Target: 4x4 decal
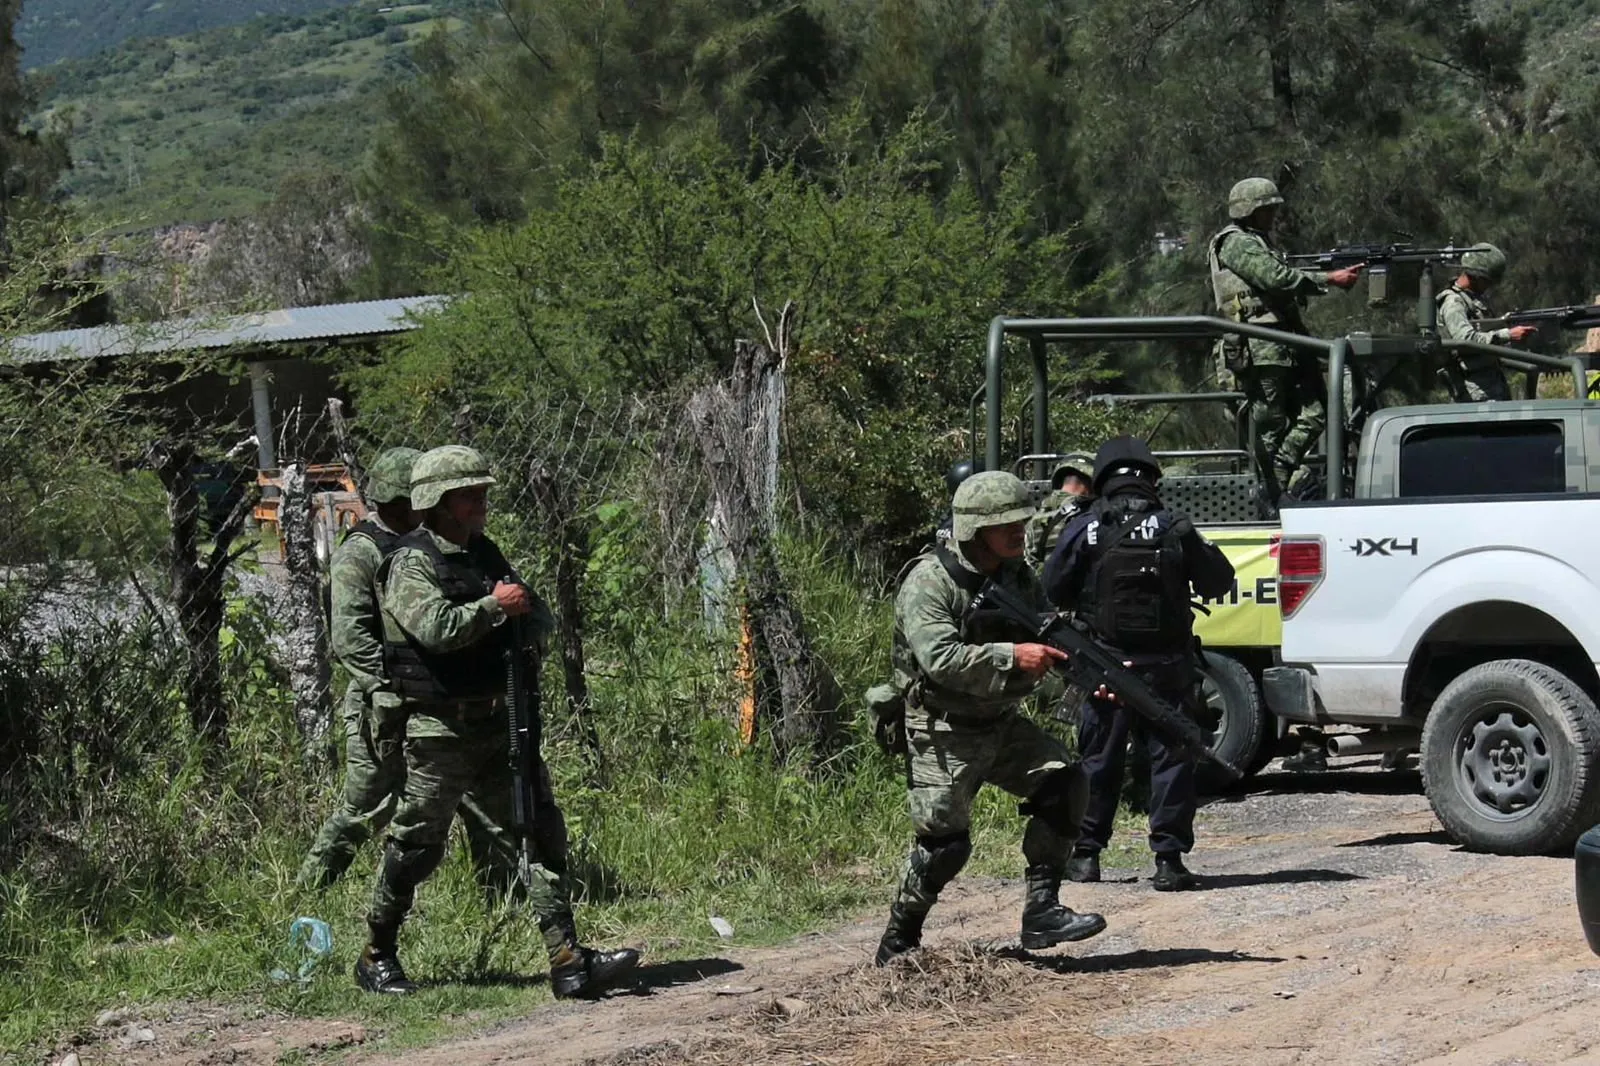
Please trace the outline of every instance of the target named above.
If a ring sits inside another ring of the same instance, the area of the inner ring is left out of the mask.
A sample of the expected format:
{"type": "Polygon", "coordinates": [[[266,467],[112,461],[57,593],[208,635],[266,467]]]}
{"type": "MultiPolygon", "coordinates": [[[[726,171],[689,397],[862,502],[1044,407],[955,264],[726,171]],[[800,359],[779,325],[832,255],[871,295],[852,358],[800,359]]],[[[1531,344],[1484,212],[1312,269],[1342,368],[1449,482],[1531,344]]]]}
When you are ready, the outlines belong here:
{"type": "Polygon", "coordinates": [[[1348,545],[1350,551],[1359,557],[1383,556],[1388,557],[1396,554],[1405,553],[1415,557],[1418,553],[1418,541],[1415,537],[1403,542],[1394,536],[1376,539],[1366,538],[1357,538],[1348,545]]]}

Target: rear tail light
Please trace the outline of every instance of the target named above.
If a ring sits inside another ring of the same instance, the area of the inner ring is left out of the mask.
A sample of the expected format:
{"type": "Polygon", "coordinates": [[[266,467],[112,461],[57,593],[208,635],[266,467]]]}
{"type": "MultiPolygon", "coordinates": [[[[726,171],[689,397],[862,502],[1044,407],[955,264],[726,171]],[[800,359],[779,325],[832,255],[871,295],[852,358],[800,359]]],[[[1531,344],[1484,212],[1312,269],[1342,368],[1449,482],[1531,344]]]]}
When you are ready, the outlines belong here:
{"type": "Polygon", "coordinates": [[[1287,619],[1292,617],[1321,583],[1325,573],[1325,542],[1321,536],[1311,535],[1276,534],[1271,539],[1269,552],[1278,562],[1278,601],[1282,618],[1287,619]]]}

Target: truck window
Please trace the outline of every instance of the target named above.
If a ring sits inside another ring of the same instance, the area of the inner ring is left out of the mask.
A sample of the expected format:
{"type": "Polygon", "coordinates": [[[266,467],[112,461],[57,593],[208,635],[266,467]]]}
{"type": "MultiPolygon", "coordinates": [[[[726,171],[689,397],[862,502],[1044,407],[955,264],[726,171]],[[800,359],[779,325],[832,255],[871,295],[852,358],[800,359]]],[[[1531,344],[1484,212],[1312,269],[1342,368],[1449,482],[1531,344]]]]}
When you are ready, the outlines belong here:
{"type": "Polygon", "coordinates": [[[1417,427],[1404,435],[1401,443],[1399,489],[1400,497],[1435,497],[1513,494],[1560,494],[1566,491],[1564,432],[1561,422],[1507,421],[1417,427]]]}

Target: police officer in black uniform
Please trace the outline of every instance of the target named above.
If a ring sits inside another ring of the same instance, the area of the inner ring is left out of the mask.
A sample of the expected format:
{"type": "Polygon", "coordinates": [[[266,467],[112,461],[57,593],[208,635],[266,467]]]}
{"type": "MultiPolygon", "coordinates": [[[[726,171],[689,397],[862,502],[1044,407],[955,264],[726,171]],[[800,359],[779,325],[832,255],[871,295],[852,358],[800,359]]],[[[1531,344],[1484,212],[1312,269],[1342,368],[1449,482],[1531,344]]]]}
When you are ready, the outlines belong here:
{"type": "MultiPolygon", "coordinates": [[[[1216,598],[1231,589],[1235,570],[1221,551],[1202,537],[1187,517],[1165,509],[1156,490],[1161,468],[1145,442],[1125,435],[1104,443],[1095,457],[1095,505],[1068,524],[1044,569],[1044,586],[1053,603],[1074,612],[1106,648],[1133,665],[1162,697],[1184,706],[1198,707],[1198,665],[1190,591],[1216,598]]],[[[1119,799],[1129,734],[1141,738],[1150,756],[1152,795],[1148,835],[1156,866],[1153,887],[1164,892],[1195,887],[1181,856],[1192,848],[1196,797],[1193,759],[1167,746],[1126,709],[1109,700],[1090,698],[1083,708],[1078,737],[1082,766],[1090,781],[1090,804],[1066,875],[1073,881],[1099,881],[1098,853],[1108,844],[1119,799]]]]}

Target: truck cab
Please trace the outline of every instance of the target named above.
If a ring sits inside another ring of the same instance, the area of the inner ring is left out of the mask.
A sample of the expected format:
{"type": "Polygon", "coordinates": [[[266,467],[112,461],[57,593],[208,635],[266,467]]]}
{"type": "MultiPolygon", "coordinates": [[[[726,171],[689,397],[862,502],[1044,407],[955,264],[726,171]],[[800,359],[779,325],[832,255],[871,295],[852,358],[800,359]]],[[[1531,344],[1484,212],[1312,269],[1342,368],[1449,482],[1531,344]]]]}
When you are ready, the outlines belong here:
{"type": "Polygon", "coordinates": [[[1347,751],[1419,749],[1425,789],[1445,829],[1468,847],[1511,855],[1563,848],[1600,817],[1600,565],[1593,560],[1591,529],[1600,511],[1600,438],[1600,404],[1575,398],[1381,409],[1367,422],[1356,454],[1351,498],[1285,503],[1278,551],[1283,619],[1282,663],[1263,673],[1263,692],[1274,715],[1307,726],[1356,725],[1367,729],[1332,739],[1347,751]]]}

